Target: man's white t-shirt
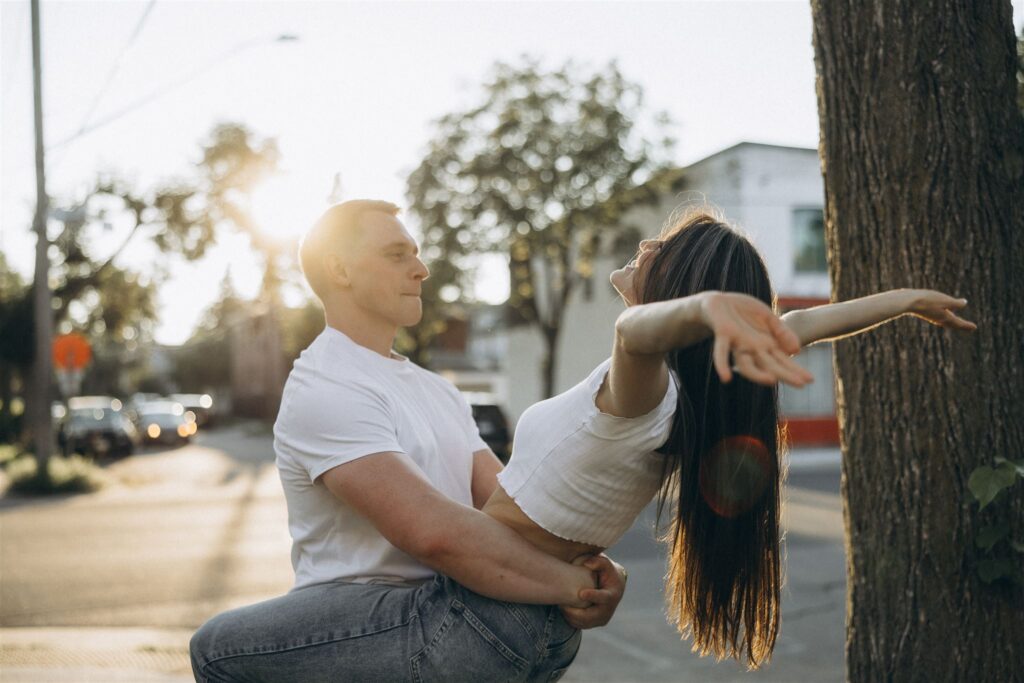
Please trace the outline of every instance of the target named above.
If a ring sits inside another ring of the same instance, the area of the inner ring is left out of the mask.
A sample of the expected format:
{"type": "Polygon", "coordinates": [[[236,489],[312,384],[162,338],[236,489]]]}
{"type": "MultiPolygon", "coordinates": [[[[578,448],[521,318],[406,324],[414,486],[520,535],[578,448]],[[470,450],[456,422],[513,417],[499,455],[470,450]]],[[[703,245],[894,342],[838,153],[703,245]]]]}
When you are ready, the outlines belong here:
{"type": "Polygon", "coordinates": [[[387,358],[356,343],[329,325],[296,361],[286,383],[274,432],[276,460],[287,503],[292,547],[291,558],[296,577],[295,588],[331,581],[408,583],[430,578],[435,572],[389,543],[367,520],[332,494],[318,478],[327,470],[368,455],[387,451],[407,454],[437,489],[459,503],[473,506],[471,491],[473,453],[486,448],[472,417],[471,408],[451,383],[398,355],[387,358]]]}

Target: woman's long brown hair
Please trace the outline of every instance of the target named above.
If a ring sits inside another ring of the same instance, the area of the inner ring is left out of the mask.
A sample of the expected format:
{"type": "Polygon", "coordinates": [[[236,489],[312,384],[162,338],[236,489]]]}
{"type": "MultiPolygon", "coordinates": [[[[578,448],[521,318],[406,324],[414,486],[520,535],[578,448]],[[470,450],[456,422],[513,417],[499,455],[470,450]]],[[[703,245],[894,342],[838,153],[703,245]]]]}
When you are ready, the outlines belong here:
{"type": "MultiPolygon", "coordinates": [[[[779,627],[781,572],[779,522],[781,480],[779,453],[786,439],[779,428],[778,386],[762,386],[735,374],[730,384],[721,383],[712,364],[713,338],[669,353],[665,360],[679,381],[679,401],[670,438],[660,450],[665,456],[663,483],[658,500],[658,523],[667,509],[670,519],[664,538],[670,546],[666,590],[669,616],[683,636],[692,636],[694,652],[744,660],[752,670],[770,659],[779,627]],[[724,506],[715,496],[715,490],[734,495],[724,506]],[[739,455],[722,465],[723,453],[739,455]]],[[[763,259],[748,240],[704,211],[669,223],[662,235],[663,245],[640,278],[638,302],[647,303],[687,296],[712,289],[752,295],[771,307],[775,298],[763,259]]]]}

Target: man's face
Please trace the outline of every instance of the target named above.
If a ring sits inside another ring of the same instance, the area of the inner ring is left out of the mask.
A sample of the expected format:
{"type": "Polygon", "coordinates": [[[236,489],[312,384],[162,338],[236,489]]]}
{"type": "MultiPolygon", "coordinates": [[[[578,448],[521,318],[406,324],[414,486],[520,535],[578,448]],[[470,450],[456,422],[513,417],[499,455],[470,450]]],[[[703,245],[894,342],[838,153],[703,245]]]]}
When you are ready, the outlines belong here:
{"type": "Polygon", "coordinates": [[[375,211],[365,213],[359,217],[359,235],[355,241],[349,273],[351,295],[355,304],[364,310],[369,316],[399,327],[415,325],[422,317],[422,302],[421,297],[422,282],[430,273],[418,256],[418,246],[399,220],[394,216],[375,211]]]}

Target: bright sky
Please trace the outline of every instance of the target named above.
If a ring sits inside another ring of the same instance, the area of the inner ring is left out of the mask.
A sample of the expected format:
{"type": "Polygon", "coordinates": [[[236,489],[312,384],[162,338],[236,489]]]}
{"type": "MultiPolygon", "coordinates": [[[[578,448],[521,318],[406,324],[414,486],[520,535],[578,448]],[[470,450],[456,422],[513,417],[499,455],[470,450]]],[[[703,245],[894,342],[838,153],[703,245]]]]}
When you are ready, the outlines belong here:
{"type": "MultiPolygon", "coordinates": [[[[414,2],[410,3],[272,2],[197,2],[140,0],[119,2],[42,2],[45,140],[50,146],[74,134],[87,120],[97,123],[156,90],[165,94],[112,123],[47,154],[47,188],[51,197],[68,200],[85,190],[100,170],[117,171],[142,190],[173,176],[189,177],[201,141],[218,121],[240,121],[260,135],[277,138],[282,154],[282,174],[256,191],[255,216],[269,233],[301,234],[325,207],[335,174],[341,173],[343,196],[385,198],[404,204],[405,174],[416,166],[430,136],[432,119],[475,102],[479,84],[495,59],[512,60],[525,53],[542,56],[551,67],[568,58],[596,66],[617,58],[626,77],[643,84],[651,111],[667,109],[677,123],[677,162],[686,164],[742,140],[815,147],[818,136],[809,2],[543,2],[414,2]],[[275,42],[281,33],[297,36],[297,41],[275,42]]],[[[30,231],[35,196],[29,0],[1,0],[0,11],[0,247],[17,270],[30,278],[35,240],[30,231]]],[[[241,236],[227,236],[207,258],[197,264],[171,263],[172,279],[161,289],[158,342],[174,344],[185,341],[229,266],[236,286],[245,297],[256,294],[260,274],[241,236]]],[[[507,272],[500,260],[487,262],[476,293],[495,302],[507,294],[507,272]]],[[[153,253],[141,242],[123,254],[122,266],[147,270],[153,253]]],[[[1021,0],[1013,8],[1018,33],[1024,19],[1021,0]]]]}

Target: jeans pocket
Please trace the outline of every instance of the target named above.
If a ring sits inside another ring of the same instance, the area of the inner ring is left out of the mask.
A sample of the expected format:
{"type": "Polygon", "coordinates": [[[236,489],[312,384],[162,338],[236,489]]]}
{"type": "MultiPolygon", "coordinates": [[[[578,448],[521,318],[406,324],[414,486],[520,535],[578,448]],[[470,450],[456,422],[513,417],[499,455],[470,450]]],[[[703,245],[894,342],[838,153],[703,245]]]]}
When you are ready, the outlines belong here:
{"type": "Polygon", "coordinates": [[[557,607],[552,607],[553,612],[552,617],[551,631],[549,637],[547,648],[550,651],[562,649],[572,641],[576,641],[575,647],[578,648],[581,631],[568,624],[561,612],[557,607]]]}
{"type": "Polygon", "coordinates": [[[425,647],[411,659],[412,678],[417,683],[449,682],[453,683],[487,681],[513,681],[521,678],[529,663],[501,640],[461,601],[453,600],[444,620],[425,647]]]}

